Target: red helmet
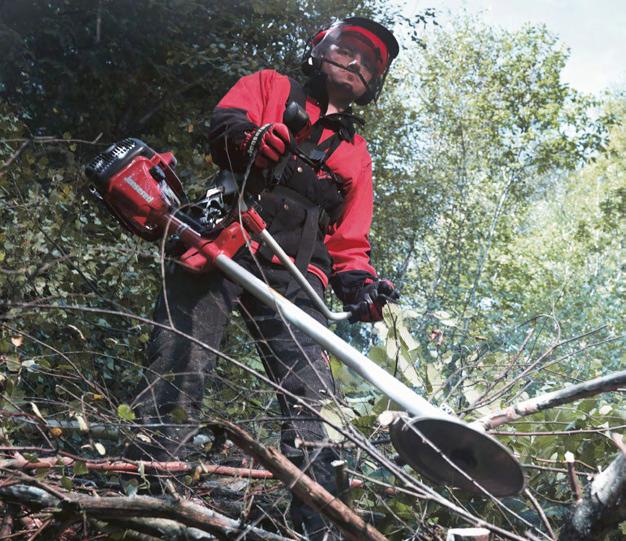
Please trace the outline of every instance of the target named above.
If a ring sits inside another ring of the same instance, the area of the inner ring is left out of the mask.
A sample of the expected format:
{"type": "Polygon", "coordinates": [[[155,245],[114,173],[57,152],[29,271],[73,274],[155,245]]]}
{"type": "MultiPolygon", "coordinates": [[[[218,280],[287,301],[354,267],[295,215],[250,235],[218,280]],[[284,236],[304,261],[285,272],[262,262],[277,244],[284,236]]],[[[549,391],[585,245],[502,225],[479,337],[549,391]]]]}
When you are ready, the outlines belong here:
{"type": "Polygon", "coordinates": [[[322,64],[326,62],[353,72],[358,75],[366,88],[366,92],[354,101],[359,105],[364,105],[378,98],[391,63],[398,54],[399,46],[393,34],[382,25],[369,19],[358,17],[351,17],[335,23],[328,28],[320,31],[310,40],[304,56],[302,67],[305,74],[310,75],[316,75],[320,73],[322,64]]]}

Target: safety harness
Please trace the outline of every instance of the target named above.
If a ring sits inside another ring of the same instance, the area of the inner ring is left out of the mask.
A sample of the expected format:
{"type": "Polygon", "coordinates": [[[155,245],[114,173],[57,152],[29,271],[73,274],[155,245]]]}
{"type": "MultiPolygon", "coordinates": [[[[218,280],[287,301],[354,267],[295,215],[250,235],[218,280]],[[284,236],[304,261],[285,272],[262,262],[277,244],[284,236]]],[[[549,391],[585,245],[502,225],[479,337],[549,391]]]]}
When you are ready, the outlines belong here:
{"type": "MultiPolygon", "coordinates": [[[[324,244],[324,237],[329,227],[341,218],[344,202],[343,183],[327,165],[328,160],[343,141],[352,142],[356,131],[354,126],[355,122],[363,123],[362,119],[348,112],[322,116],[312,126],[306,139],[298,143],[299,148],[315,165],[316,172],[322,172],[327,175],[312,179],[310,174],[303,174],[303,168],[309,167],[300,160],[293,159],[289,161],[279,183],[272,189],[263,193],[260,200],[260,212],[268,224],[268,230],[288,254],[294,257],[295,265],[305,274],[311,262],[329,275],[332,269],[332,262],[324,244]],[[319,143],[324,129],[330,129],[335,133],[321,143],[319,143]]],[[[304,109],[306,105],[306,93],[302,85],[290,78],[290,92],[286,105],[294,101],[304,109]]],[[[260,254],[271,262],[273,254],[268,246],[261,246],[260,254]]],[[[286,292],[288,296],[295,291],[295,284],[291,284],[286,292]]]]}

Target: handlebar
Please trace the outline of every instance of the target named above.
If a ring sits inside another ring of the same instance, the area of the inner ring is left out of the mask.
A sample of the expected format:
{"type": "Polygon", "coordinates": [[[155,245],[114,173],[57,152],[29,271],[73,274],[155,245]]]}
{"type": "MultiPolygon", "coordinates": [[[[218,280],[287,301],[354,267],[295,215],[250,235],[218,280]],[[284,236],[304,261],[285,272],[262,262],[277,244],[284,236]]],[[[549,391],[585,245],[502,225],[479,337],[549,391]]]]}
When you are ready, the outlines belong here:
{"type": "Polygon", "coordinates": [[[332,312],[318,295],[305,277],[296,266],[291,259],[269,233],[265,228],[259,235],[262,240],[266,243],[281,262],[291,273],[299,285],[300,285],[317,307],[328,320],[335,321],[340,321],[348,319],[352,316],[352,312],[332,312]]]}

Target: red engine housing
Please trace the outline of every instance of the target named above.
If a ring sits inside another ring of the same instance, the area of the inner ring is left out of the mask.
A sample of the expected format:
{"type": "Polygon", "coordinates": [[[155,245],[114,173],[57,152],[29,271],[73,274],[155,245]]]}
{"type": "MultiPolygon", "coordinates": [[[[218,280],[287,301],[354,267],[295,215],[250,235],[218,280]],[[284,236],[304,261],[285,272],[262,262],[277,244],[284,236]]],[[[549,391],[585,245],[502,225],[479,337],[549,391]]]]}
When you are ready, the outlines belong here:
{"type": "Polygon", "coordinates": [[[184,195],[181,183],[171,167],[176,163],[172,152],[158,154],[138,139],[127,139],[112,146],[89,163],[85,170],[86,174],[95,184],[95,188],[108,208],[127,229],[145,239],[151,241],[161,238],[164,232],[163,225],[163,217],[170,212],[173,206],[178,206],[184,195]]]}
{"type": "Polygon", "coordinates": [[[247,208],[240,214],[242,223],[231,218],[220,225],[220,232],[214,231],[210,238],[203,236],[200,225],[179,209],[182,201],[187,201],[182,186],[173,169],[176,160],[171,152],[158,154],[139,139],[127,139],[110,147],[91,161],[85,169],[86,176],[91,179],[100,198],[121,224],[133,233],[149,241],[155,241],[167,234],[175,234],[188,249],[180,258],[181,263],[193,272],[206,272],[213,267],[215,259],[220,255],[231,257],[253,236],[265,228],[265,223],[254,208],[247,208]]]}

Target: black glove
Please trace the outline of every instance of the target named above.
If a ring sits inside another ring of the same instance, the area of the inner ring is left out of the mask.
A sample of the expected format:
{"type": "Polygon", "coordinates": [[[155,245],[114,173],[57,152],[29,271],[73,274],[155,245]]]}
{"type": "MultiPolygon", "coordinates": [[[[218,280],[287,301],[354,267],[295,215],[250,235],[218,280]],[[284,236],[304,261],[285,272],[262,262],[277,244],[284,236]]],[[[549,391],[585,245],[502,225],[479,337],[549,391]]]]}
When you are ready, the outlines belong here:
{"type": "Polygon", "coordinates": [[[352,323],[359,321],[364,322],[375,322],[383,320],[382,309],[389,301],[394,302],[400,298],[400,294],[391,281],[384,279],[365,283],[357,293],[355,303],[344,306],[344,310],[353,313],[349,320],[352,323]]]}

